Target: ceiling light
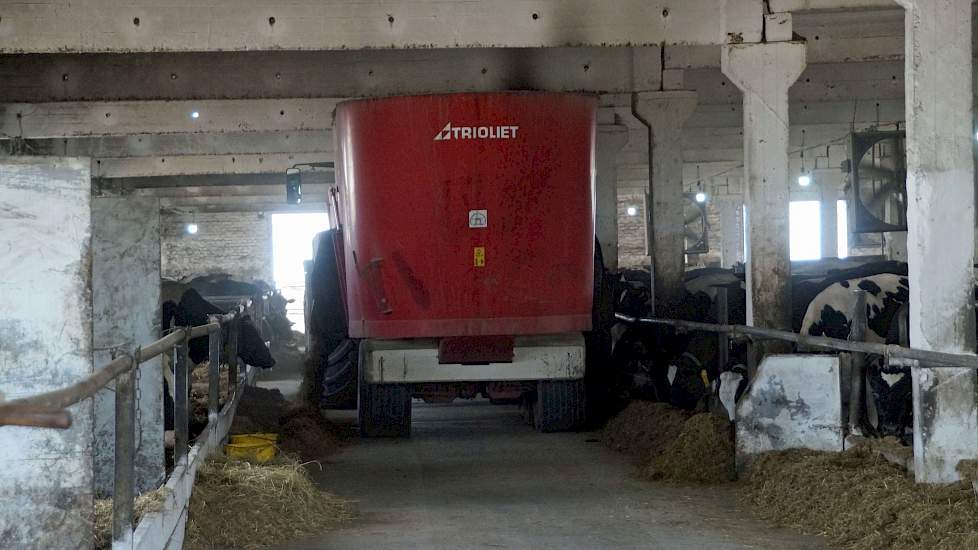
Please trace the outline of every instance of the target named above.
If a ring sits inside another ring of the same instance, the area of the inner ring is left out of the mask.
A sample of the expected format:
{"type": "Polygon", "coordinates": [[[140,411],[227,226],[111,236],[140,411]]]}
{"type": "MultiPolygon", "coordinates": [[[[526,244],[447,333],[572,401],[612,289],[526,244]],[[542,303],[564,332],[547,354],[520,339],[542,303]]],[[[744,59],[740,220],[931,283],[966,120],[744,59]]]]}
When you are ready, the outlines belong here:
{"type": "Polygon", "coordinates": [[[701,191],[695,194],[695,198],[696,202],[701,203],[702,203],[706,202],[707,198],[707,194],[701,191]]]}
{"type": "Polygon", "coordinates": [[[633,206],[629,206],[626,210],[628,216],[633,216],[637,215],[637,208],[633,206]]]}
{"type": "Polygon", "coordinates": [[[798,184],[802,187],[808,187],[811,183],[811,178],[810,176],[806,174],[802,174],[798,179],[798,184]]]}
{"type": "Polygon", "coordinates": [[[192,235],[197,234],[199,229],[197,224],[195,223],[188,223],[186,226],[186,231],[187,233],[192,235]]]}
{"type": "Polygon", "coordinates": [[[192,119],[198,119],[200,115],[201,114],[197,111],[193,111],[190,115],[192,119]]]}

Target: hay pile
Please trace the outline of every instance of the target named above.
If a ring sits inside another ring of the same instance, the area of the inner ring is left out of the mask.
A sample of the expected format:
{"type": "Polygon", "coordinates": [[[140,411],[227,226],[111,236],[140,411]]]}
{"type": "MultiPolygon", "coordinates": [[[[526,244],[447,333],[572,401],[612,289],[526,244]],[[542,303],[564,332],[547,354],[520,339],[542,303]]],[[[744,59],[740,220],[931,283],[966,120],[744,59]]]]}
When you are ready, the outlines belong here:
{"type": "Polygon", "coordinates": [[[285,458],[261,465],[219,458],[208,461],[200,467],[191,501],[184,548],[205,550],[225,548],[252,549],[285,544],[290,541],[324,532],[353,517],[352,503],[317,489],[304,467],[295,460],[285,458]]]}
{"type": "Polygon", "coordinates": [[[724,418],[708,413],[693,415],[664,403],[633,401],[624,411],[610,421],[604,429],[603,438],[606,444],[613,449],[633,456],[638,463],[640,477],[657,480],[698,483],[717,483],[735,480],[734,446],[729,422],[724,418]]]}
{"type": "Polygon", "coordinates": [[[239,402],[234,421],[230,429],[230,434],[242,434],[268,432],[280,434],[279,441],[280,449],[294,454],[305,460],[313,460],[318,459],[336,450],[341,444],[335,428],[323,418],[318,409],[308,406],[295,407],[285,399],[280,391],[251,386],[245,389],[239,402]]]}
{"type": "MultiPolygon", "coordinates": [[[[97,550],[109,549],[112,545],[112,527],[113,519],[112,498],[94,500],[93,519],[94,528],[93,547],[97,550]]],[[[168,488],[163,487],[141,494],[134,500],[134,525],[138,524],[139,520],[148,513],[162,511],[168,492],[168,488]]]]}
{"type": "Polygon", "coordinates": [[[662,450],[678,438],[689,415],[686,411],[676,409],[665,403],[642,401],[632,401],[623,411],[609,421],[603,430],[602,439],[610,448],[633,456],[641,462],[645,462],[651,454],[662,450]]]}
{"type": "MultiPolygon", "coordinates": [[[[196,437],[201,432],[208,421],[209,377],[209,362],[205,361],[190,373],[190,413],[191,437],[196,437]]],[[[219,408],[222,407],[229,393],[228,365],[222,364],[219,371],[219,408]]]]}
{"type": "Polygon", "coordinates": [[[262,388],[257,386],[247,386],[239,400],[231,430],[231,434],[266,432],[278,432],[280,421],[289,404],[279,390],[262,388]]]}
{"type": "Polygon", "coordinates": [[[753,464],[742,495],[757,515],[783,525],[826,536],[838,547],[854,550],[883,549],[907,550],[920,548],[943,549],[978,548],[978,501],[969,482],[938,486],[915,485],[912,478],[901,468],[884,459],[874,449],[858,447],[843,453],[823,453],[805,450],[791,450],[760,455],[753,464]]]}
{"type": "Polygon", "coordinates": [[[280,420],[281,448],[287,452],[291,452],[307,460],[312,460],[320,458],[335,451],[340,445],[340,440],[335,430],[323,417],[318,410],[308,406],[304,406],[286,412],[280,420]]]}
{"type": "Polygon", "coordinates": [[[693,416],[687,420],[677,438],[657,454],[653,453],[643,472],[648,479],[695,483],[718,483],[736,480],[735,451],[730,421],[715,414],[702,413],[693,416]]]}

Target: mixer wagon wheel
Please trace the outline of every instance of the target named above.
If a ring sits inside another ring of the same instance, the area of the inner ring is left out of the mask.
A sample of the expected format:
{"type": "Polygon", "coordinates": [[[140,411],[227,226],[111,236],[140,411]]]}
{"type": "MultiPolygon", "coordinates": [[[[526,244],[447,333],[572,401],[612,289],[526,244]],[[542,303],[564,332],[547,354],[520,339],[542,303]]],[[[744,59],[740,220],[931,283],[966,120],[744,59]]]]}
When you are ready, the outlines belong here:
{"type": "Polygon", "coordinates": [[[366,384],[361,378],[360,386],[358,414],[361,435],[365,437],[409,437],[411,420],[411,386],[404,384],[366,384]]]}
{"type": "Polygon", "coordinates": [[[585,420],[586,401],[585,396],[585,384],[583,380],[542,380],[537,383],[537,393],[533,408],[533,421],[536,429],[541,432],[575,431],[583,427],[585,420]]]}

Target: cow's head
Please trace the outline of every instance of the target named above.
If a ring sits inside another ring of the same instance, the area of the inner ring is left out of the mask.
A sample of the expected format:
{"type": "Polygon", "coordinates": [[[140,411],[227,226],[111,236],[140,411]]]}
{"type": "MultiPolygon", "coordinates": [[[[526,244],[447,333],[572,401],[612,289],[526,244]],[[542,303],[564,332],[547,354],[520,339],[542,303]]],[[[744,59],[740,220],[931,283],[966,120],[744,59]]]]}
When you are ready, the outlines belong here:
{"type": "Polygon", "coordinates": [[[238,344],[238,355],[246,364],[261,368],[270,368],[275,365],[275,361],[257,330],[249,320],[245,317],[240,324],[238,344]]]}

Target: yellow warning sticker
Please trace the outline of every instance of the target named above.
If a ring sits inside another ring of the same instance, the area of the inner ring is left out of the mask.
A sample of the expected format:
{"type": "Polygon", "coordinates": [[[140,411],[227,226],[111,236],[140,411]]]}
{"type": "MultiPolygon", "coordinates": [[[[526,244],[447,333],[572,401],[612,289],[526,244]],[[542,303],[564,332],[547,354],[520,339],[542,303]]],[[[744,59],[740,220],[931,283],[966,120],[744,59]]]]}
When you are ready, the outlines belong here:
{"type": "Polygon", "coordinates": [[[473,256],[473,265],[476,267],[485,267],[485,247],[474,247],[473,256]]]}

